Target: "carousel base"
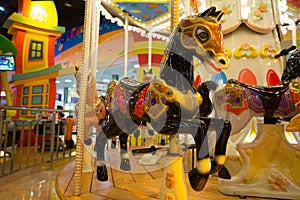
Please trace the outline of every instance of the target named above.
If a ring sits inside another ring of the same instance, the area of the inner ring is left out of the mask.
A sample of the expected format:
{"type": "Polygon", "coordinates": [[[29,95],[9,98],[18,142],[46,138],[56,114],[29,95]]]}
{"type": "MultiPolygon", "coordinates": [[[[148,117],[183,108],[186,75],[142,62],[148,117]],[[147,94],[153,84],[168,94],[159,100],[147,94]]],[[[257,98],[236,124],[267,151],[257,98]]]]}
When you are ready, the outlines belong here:
{"type": "MultiPolygon", "coordinates": [[[[131,158],[132,167],[131,172],[126,172],[114,167],[108,167],[107,169],[109,178],[108,181],[102,182],[98,182],[95,169],[94,172],[84,172],[82,175],[82,184],[80,196],[74,196],[74,184],[75,161],[68,164],[58,173],[56,180],[56,190],[59,197],[64,200],[73,199],[87,199],[91,200],[95,199],[99,200],[104,199],[129,200],[136,199],[161,199],[161,183],[162,185],[165,171],[165,166],[163,165],[165,157],[163,157],[157,165],[139,165],[138,162],[139,158],[135,156],[131,158]]],[[[187,172],[178,172],[181,174],[183,173],[183,182],[184,182],[188,200],[204,199],[209,200],[218,200],[241,199],[237,196],[231,196],[222,194],[218,189],[218,178],[215,176],[211,176],[207,183],[206,187],[200,192],[194,191],[189,184],[187,172]]],[[[110,160],[110,166],[116,166],[112,163],[118,161],[117,160],[110,160]]],[[[265,199],[263,198],[255,198],[249,197],[248,200],[252,200],[265,199]]],[[[117,156],[118,151],[116,149],[111,151],[114,155],[114,150],[117,156]]]]}
{"type": "Polygon", "coordinates": [[[274,198],[279,199],[300,199],[300,197],[299,192],[295,191],[287,193],[288,192],[276,191],[272,191],[264,189],[260,189],[265,185],[265,183],[261,182],[261,184],[253,184],[252,186],[248,184],[246,184],[242,185],[242,184],[234,186],[220,186],[219,189],[222,193],[229,195],[235,195],[241,197],[249,196],[256,197],[274,198]]]}
{"type": "MultiPolygon", "coordinates": [[[[299,171],[300,163],[299,161],[300,157],[300,148],[298,144],[291,144],[288,140],[285,134],[285,128],[284,124],[278,124],[274,125],[270,124],[264,124],[258,123],[257,130],[257,134],[255,138],[251,143],[245,144],[238,144],[237,149],[241,156],[241,160],[243,161],[242,166],[239,172],[229,180],[219,179],[218,185],[221,192],[227,195],[248,196],[282,199],[300,199],[300,183],[299,179],[300,175],[299,171]]],[[[237,168],[240,167],[238,164],[237,168]]]]}

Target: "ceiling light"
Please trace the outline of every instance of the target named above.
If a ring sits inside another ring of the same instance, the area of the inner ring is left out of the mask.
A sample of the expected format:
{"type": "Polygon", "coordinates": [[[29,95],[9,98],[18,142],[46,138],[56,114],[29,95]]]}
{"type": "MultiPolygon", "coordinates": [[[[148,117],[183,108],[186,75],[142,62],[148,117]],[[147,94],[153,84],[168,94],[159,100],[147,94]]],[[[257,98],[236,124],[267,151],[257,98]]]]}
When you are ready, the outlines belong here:
{"type": "Polygon", "coordinates": [[[107,83],[111,81],[108,79],[103,79],[103,82],[107,83]]]}
{"type": "Polygon", "coordinates": [[[69,83],[73,81],[70,79],[65,79],[64,81],[65,83],[69,83]]]}
{"type": "Polygon", "coordinates": [[[1,91],[0,95],[1,97],[5,97],[6,96],[6,92],[5,91],[1,91]]]}
{"type": "Polygon", "coordinates": [[[58,84],[61,82],[58,80],[56,80],[55,83],[58,84]]]}

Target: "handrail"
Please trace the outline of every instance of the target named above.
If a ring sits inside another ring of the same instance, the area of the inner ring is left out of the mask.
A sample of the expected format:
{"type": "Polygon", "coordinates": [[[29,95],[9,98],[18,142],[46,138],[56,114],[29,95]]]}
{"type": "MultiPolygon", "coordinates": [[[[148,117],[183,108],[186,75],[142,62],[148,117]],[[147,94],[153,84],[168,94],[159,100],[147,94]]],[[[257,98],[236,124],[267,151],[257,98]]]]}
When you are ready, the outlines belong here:
{"type": "Polygon", "coordinates": [[[37,111],[52,112],[68,112],[73,113],[76,111],[72,110],[57,109],[43,108],[34,108],[24,107],[8,106],[0,106],[0,109],[15,110],[24,110],[37,111]]]}
{"type": "Polygon", "coordinates": [[[21,169],[45,163],[49,163],[48,167],[49,171],[53,169],[53,161],[62,158],[73,156],[72,153],[75,152],[75,148],[71,149],[66,149],[66,145],[64,143],[64,139],[65,133],[62,133],[60,126],[65,126],[65,120],[57,119],[57,113],[62,112],[75,113],[74,110],[55,109],[43,108],[34,108],[11,106],[0,106],[0,177],[13,173],[21,169]],[[47,113],[50,117],[47,119],[32,118],[28,119],[5,119],[8,110],[19,111],[17,110],[39,111],[38,115],[42,113],[47,113]],[[36,129],[33,129],[35,125],[36,129]]]}

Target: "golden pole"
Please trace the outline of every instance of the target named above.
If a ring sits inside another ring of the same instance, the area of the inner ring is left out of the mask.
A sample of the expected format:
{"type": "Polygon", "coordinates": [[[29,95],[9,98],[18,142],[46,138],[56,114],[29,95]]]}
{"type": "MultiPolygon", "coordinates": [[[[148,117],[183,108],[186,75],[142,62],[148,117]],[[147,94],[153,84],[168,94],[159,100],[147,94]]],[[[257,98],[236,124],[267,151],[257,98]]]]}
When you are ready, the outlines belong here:
{"type": "MultiPolygon", "coordinates": [[[[168,155],[166,159],[169,163],[167,164],[169,165],[164,168],[164,173],[161,185],[160,194],[159,200],[174,199],[187,200],[187,188],[185,187],[185,183],[183,173],[183,160],[182,156],[177,156],[178,151],[180,147],[177,140],[176,136],[172,135],[169,139],[170,139],[169,150],[170,155],[168,155]]],[[[175,27],[179,22],[179,0],[171,0],[171,33],[175,27]]]]}
{"type": "Polygon", "coordinates": [[[171,14],[171,18],[170,23],[171,21],[170,29],[171,29],[170,31],[172,32],[177,24],[179,23],[179,0],[171,0],[170,10],[171,14]]]}
{"type": "Polygon", "coordinates": [[[80,89],[80,94],[78,124],[77,144],[76,149],[75,167],[74,182],[74,195],[78,196],[81,194],[82,182],[83,155],[83,149],[84,145],[83,142],[83,138],[85,123],[86,104],[87,88],[87,83],[89,67],[90,42],[91,38],[91,0],[86,0],[85,6],[84,27],[83,43],[82,58],[82,65],[80,68],[80,78],[81,82],[80,89]]]}

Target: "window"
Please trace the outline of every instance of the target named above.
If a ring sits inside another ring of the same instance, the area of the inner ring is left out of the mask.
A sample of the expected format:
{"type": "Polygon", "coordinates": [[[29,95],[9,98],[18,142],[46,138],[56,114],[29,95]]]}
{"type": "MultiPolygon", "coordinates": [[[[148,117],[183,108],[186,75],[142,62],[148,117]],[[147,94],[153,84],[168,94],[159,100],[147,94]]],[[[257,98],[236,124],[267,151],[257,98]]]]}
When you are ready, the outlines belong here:
{"type": "Polygon", "coordinates": [[[43,58],[43,43],[44,42],[40,41],[31,40],[30,42],[30,46],[28,59],[31,60],[42,60],[43,58]]]}
{"type": "Polygon", "coordinates": [[[40,96],[32,96],[32,100],[31,101],[32,105],[38,105],[42,104],[42,102],[43,96],[39,95],[40,96]]]}
{"type": "Polygon", "coordinates": [[[24,87],[23,90],[23,94],[27,94],[28,96],[28,91],[29,91],[28,87],[24,87]]]}
{"type": "Polygon", "coordinates": [[[38,94],[43,93],[43,86],[41,85],[37,86],[33,86],[32,89],[32,94],[38,94]]]}
{"type": "MultiPolygon", "coordinates": [[[[48,98],[48,84],[44,83],[46,84],[35,85],[31,86],[27,86],[23,88],[22,101],[22,106],[34,108],[47,108],[48,98]]],[[[29,113],[29,111],[24,111],[23,109],[22,114],[23,115],[30,116],[34,116],[40,112],[37,111],[33,111],[29,113]]]]}

